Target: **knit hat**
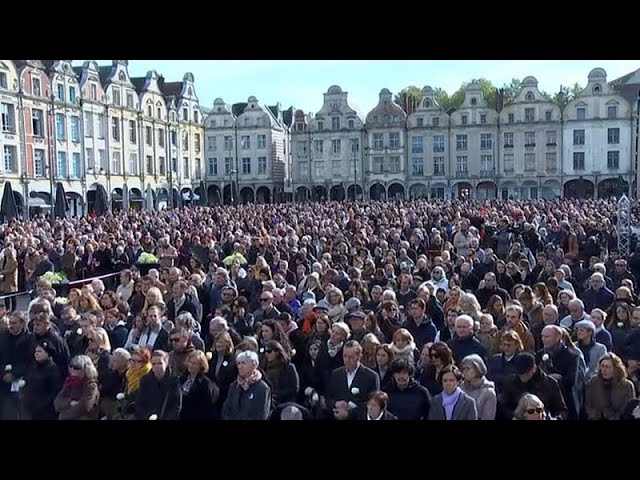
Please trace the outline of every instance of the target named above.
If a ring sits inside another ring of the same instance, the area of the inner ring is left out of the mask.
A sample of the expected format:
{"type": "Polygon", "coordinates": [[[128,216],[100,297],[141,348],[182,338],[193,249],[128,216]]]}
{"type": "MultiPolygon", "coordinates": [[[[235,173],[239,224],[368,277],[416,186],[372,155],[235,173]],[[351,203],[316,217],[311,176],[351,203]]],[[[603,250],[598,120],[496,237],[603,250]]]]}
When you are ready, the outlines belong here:
{"type": "Polygon", "coordinates": [[[332,325],[332,329],[335,328],[339,329],[342,332],[345,339],[348,339],[350,335],[350,328],[346,323],[342,322],[337,322],[332,325]]]}
{"type": "Polygon", "coordinates": [[[535,359],[533,355],[526,352],[517,354],[512,361],[515,370],[518,375],[522,375],[530,371],[535,364],[535,359]]]}
{"type": "Polygon", "coordinates": [[[592,321],[588,320],[581,320],[574,325],[574,328],[582,328],[590,330],[593,332],[597,329],[595,325],[592,321]]]}
{"type": "Polygon", "coordinates": [[[354,297],[355,298],[350,298],[345,304],[345,308],[349,311],[357,310],[361,305],[361,303],[359,299],[354,297]]]}
{"type": "Polygon", "coordinates": [[[303,302],[307,301],[308,300],[313,300],[315,305],[315,293],[311,291],[307,291],[302,294],[302,298],[303,302]]]}
{"type": "Polygon", "coordinates": [[[328,302],[327,301],[323,299],[318,302],[314,308],[314,310],[326,310],[326,311],[330,310],[330,306],[328,302]]]}

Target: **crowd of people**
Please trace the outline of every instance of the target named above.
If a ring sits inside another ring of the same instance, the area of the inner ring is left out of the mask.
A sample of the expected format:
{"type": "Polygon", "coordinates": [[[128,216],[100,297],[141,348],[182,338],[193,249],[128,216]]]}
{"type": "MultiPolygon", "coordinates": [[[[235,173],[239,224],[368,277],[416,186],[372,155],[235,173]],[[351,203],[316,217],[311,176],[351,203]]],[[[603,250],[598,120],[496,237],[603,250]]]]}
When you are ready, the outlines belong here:
{"type": "Polygon", "coordinates": [[[356,203],[339,202],[202,207],[194,206],[162,211],[121,211],[98,217],[13,221],[0,227],[0,292],[6,295],[0,313],[1,418],[5,419],[206,420],[614,420],[640,418],[640,306],[637,281],[640,277],[640,245],[629,256],[618,253],[617,206],[612,200],[557,200],[461,201],[422,200],[356,203]],[[27,309],[17,310],[16,292],[32,291],[27,309]],[[67,280],[56,284],[48,272],[61,272],[67,280]],[[155,258],[157,263],[139,263],[144,256],[155,258]]]}

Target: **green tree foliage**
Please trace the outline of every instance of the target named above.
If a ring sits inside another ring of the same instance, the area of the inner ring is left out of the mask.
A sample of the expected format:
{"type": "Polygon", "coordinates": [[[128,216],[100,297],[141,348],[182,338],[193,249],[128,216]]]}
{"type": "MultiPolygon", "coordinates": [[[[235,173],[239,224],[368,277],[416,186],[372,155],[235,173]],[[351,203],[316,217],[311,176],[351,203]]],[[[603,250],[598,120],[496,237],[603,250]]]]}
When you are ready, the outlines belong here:
{"type": "Polygon", "coordinates": [[[401,106],[408,115],[414,112],[417,107],[422,99],[421,89],[415,86],[408,86],[403,89],[397,94],[394,97],[394,102],[401,106]]]}

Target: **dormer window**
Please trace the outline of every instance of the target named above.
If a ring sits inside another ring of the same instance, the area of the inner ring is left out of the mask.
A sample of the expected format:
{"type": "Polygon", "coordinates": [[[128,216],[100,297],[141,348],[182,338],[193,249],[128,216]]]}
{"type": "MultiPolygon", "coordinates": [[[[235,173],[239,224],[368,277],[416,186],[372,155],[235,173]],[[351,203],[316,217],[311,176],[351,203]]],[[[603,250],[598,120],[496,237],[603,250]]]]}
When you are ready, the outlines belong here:
{"type": "Polygon", "coordinates": [[[373,117],[373,122],[376,123],[378,122],[378,117],[379,116],[375,115],[373,117]]]}
{"type": "Polygon", "coordinates": [[[152,106],[149,105],[147,108],[147,115],[148,117],[152,117],[152,106]]]}
{"type": "Polygon", "coordinates": [[[193,95],[192,90],[192,89],[190,86],[187,91],[187,95],[190,96],[192,96],[193,95]]]}
{"type": "Polygon", "coordinates": [[[394,122],[398,122],[399,118],[397,115],[394,115],[393,120],[394,122]]]}
{"type": "Polygon", "coordinates": [[[386,113],[383,117],[383,123],[389,123],[389,115],[387,114],[386,113]]]}
{"type": "Polygon", "coordinates": [[[199,112],[196,110],[194,110],[193,115],[194,121],[195,123],[199,123],[199,112]]]}
{"type": "Polygon", "coordinates": [[[477,100],[476,98],[472,98],[471,101],[471,105],[475,106],[477,104],[477,100]]]}
{"type": "Polygon", "coordinates": [[[528,92],[525,98],[527,102],[531,102],[534,101],[534,96],[532,92],[528,92]]]}
{"type": "Polygon", "coordinates": [[[429,99],[425,99],[423,103],[423,107],[426,108],[431,108],[431,101],[429,99]]]}
{"type": "Polygon", "coordinates": [[[123,82],[126,81],[126,76],[124,72],[122,70],[119,74],[119,80],[123,82]]]}

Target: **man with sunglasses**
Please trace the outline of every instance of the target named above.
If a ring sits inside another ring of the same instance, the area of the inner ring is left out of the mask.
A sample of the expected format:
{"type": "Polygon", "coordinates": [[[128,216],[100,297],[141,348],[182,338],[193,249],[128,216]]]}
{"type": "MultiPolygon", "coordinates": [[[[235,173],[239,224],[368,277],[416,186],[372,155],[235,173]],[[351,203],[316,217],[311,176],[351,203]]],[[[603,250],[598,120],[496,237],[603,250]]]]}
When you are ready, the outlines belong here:
{"type": "Polygon", "coordinates": [[[191,340],[191,332],[183,327],[179,326],[172,329],[170,333],[170,341],[172,349],[169,355],[169,367],[172,374],[179,377],[187,373],[187,367],[186,362],[189,355],[196,350],[191,340]]]}
{"type": "Polygon", "coordinates": [[[279,317],[281,312],[273,305],[273,294],[268,291],[263,291],[260,296],[260,307],[254,314],[255,322],[262,322],[265,320],[270,319],[277,320],[279,317]]]}

